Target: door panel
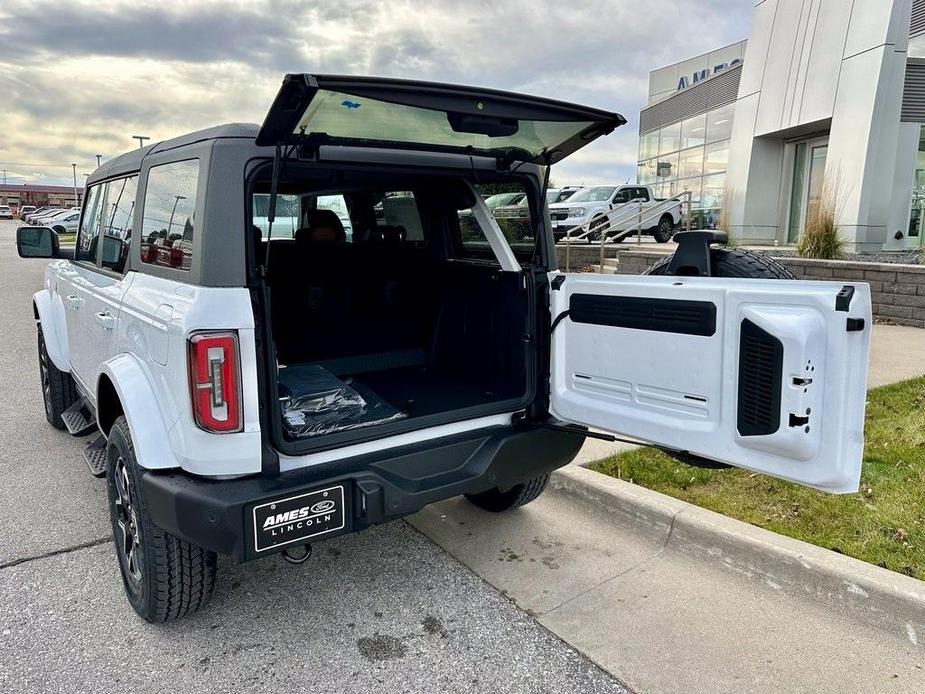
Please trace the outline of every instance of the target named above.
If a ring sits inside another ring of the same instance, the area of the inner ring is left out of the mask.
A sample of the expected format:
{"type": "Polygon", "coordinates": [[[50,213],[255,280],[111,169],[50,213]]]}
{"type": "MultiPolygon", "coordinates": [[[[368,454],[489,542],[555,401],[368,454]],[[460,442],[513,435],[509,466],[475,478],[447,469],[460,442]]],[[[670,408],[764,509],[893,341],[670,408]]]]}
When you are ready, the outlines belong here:
{"type": "Polygon", "coordinates": [[[669,448],[788,479],[832,492],[854,491],[859,481],[871,315],[868,285],[852,284],[853,296],[844,297],[844,283],[682,277],[630,276],[570,275],[552,295],[553,318],[569,313],[555,328],[552,345],[551,410],[561,420],[634,437],[669,448]]]}
{"type": "Polygon", "coordinates": [[[82,265],[73,265],[71,279],[72,292],[80,297],[79,310],[73,311],[76,320],[73,334],[69,323],[69,335],[74,334],[76,338],[71,354],[71,366],[91,397],[95,398],[96,383],[100,372],[100,365],[111,357],[113,338],[123,296],[131,280],[132,274],[119,278],[82,265]]]}

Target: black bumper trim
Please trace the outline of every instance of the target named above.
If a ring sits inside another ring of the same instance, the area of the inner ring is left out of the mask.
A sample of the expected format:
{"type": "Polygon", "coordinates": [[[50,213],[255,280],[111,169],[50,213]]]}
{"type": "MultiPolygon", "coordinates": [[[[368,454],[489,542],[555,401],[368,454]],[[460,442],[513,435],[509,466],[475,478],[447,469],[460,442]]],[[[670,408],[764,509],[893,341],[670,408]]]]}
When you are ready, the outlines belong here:
{"type": "Polygon", "coordinates": [[[149,516],[158,527],[193,544],[245,561],[269,554],[274,550],[256,553],[252,516],[252,507],[283,497],[336,484],[345,485],[344,527],[319,539],[362,530],[372,525],[409,515],[432,503],[466,493],[477,493],[498,486],[509,486],[569,464],[580,448],[585,436],[578,433],[531,428],[496,427],[315,466],[270,477],[262,476],[222,481],[199,478],[180,472],[145,471],[140,481],[149,516]]]}

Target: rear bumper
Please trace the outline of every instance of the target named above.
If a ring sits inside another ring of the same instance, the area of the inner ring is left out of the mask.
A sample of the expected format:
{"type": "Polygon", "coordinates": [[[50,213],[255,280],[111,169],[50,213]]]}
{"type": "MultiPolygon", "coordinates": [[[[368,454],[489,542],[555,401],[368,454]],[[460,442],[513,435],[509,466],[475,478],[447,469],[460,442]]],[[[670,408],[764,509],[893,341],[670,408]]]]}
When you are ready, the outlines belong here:
{"type": "Polygon", "coordinates": [[[156,526],[192,543],[244,561],[285,549],[284,545],[257,550],[258,534],[254,508],[287,498],[340,485],[344,490],[342,526],[304,540],[313,542],[362,529],[414,513],[429,504],[465,493],[477,493],[498,486],[508,486],[554,470],[572,461],[585,437],[574,433],[539,429],[497,427],[397,449],[371,456],[362,456],[270,477],[255,477],[223,481],[207,480],[179,472],[147,471],[140,479],[147,509],[156,526]]]}

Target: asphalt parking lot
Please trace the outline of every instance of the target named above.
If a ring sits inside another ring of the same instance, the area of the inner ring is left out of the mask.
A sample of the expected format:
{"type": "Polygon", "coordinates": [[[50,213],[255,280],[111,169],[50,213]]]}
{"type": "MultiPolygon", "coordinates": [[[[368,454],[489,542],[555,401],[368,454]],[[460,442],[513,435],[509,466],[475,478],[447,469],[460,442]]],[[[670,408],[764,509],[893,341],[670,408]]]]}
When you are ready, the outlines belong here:
{"type": "Polygon", "coordinates": [[[89,476],[80,454],[86,442],[50,428],[42,415],[30,294],[40,289],[44,262],[16,258],[13,223],[0,221],[0,395],[0,611],[0,692],[197,691],[341,691],[622,692],[620,684],[551,634],[476,575],[403,521],[317,545],[315,558],[302,566],[291,566],[277,557],[241,566],[220,558],[216,596],[204,611],[179,623],[153,626],[139,620],[124,599],[109,535],[104,483],[89,476]]]}

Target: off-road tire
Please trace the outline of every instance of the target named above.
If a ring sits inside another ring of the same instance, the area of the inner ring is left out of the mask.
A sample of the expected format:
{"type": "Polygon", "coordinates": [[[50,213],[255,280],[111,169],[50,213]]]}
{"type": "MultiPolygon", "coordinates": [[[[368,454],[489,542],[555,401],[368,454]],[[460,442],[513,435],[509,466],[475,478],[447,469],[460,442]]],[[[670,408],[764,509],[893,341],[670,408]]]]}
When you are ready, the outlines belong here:
{"type": "Polygon", "coordinates": [[[478,507],[491,512],[502,512],[515,509],[531,502],[538,498],[545,489],[549,480],[549,473],[526,481],[506,489],[497,487],[478,494],[467,494],[466,498],[478,507]]]}
{"type": "Polygon", "coordinates": [[[666,243],[671,240],[674,234],[674,221],[670,214],[666,214],[661,217],[658,224],[653,230],[652,234],[657,243],[666,243]]]}
{"type": "Polygon", "coordinates": [[[58,429],[65,430],[66,426],[61,416],[78,398],[76,386],[73,379],[69,373],[61,371],[55,366],[48,355],[41,324],[37,325],[40,381],[46,418],[51,425],[58,429]]]}
{"type": "Polygon", "coordinates": [[[129,428],[124,415],[115,420],[109,433],[107,451],[107,487],[115,550],[128,601],[136,612],[148,622],[157,623],[179,619],[198,610],[206,604],[213,592],[216,570],[216,554],[178,538],[156,527],[151,521],[140,486],[141,470],[137,462],[129,428]],[[141,566],[135,565],[141,579],[133,577],[125,550],[120,548],[119,543],[126,544],[120,525],[116,499],[119,494],[116,481],[120,460],[127,475],[129,506],[139,540],[136,548],[139,552],[141,566]]]}
{"type": "MultiPolygon", "coordinates": [[[[742,249],[728,248],[711,248],[710,253],[713,277],[739,278],[774,279],[795,279],[794,274],[787,268],[769,256],[742,249]]],[[[672,255],[656,261],[644,274],[651,275],[668,275],[668,269],[672,255]]]]}

